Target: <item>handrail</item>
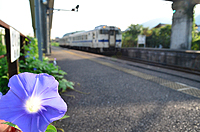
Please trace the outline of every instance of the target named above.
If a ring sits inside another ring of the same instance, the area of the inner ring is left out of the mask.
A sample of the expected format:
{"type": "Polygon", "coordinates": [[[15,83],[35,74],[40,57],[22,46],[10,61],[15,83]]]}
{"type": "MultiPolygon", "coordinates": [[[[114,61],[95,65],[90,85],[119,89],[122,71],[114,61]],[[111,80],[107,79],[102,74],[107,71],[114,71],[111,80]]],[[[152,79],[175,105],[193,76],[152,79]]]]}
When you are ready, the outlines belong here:
{"type": "Polygon", "coordinates": [[[0,55],[0,59],[6,57],[8,55],[6,54],[2,55],[0,55]]]}

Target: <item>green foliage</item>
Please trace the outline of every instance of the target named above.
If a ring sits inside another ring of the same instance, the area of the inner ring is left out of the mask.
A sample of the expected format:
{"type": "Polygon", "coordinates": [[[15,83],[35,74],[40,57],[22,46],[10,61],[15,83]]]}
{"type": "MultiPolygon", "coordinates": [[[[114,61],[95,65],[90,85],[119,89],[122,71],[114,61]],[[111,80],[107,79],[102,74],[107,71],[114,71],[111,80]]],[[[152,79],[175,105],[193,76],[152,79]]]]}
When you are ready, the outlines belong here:
{"type": "Polygon", "coordinates": [[[143,26],[138,24],[136,25],[132,24],[128,27],[128,31],[126,31],[126,32],[122,34],[122,47],[136,47],[137,45],[137,39],[138,35],[142,33],[143,26]]]}
{"type": "Polygon", "coordinates": [[[5,122],[2,124],[6,124],[19,130],[21,130],[18,126],[10,122],[5,122]]]}
{"type": "MultiPolygon", "coordinates": [[[[166,25],[158,28],[154,28],[150,29],[149,28],[145,28],[141,25],[135,25],[131,24],[128,28],[128,30],[122,34],[122,47],[137,47],[137,36],[141,34],[142,35],[146,35],[146,47],[153,47],[151,48],[159,47],[159,45],[162,45],[162,48],[170,48],[171,27],[171,25],[166,25]]],[[[197,30],[197,28],[195,24],[195,18],[193,24],[192,37],[192,41],[191,50],[200,50],[200,34],[197,30]]]]}
{"type": "Polygon", "coordinates": [[[45,132],[57,132],[57,130],[54,126],[50,124],[50,126],[49,124],[45,132]]]}
{"type": "MultiPolygon", "coordinates": [[[[55,77],[56,81],[57,79],[59,83],[59,88],[58,86],[59,91],[63,92],[66,91],[67,88],[72,89],[74,89],[74,83],[66,80],[65,78],[64,80],[64,75],[68,74],[59,68],[61,67],[55,66],[54,65],[54,64],[49,62],[49,60],[47,57],[43,57],[43,61],[41,61],[39,60],[38,51],[37,40],[34,38],[29,37],[30,41],[31,40],[29,44],[24,46],[23,48],[24,48],[26,53],[25,55],[21,53],[21,56],[25,56],[25,62],[22,60],[20,60],[20,72],[25,72],[38,73],[36,74],[42,73],[46,73],[55,77]]],[[[0,59],[0,92],[3,92],[1,93],[6,94],[9,89],[7,85],[8,85],[9,78],[8,77],[8,66],[6,57],[0,59]]],[[[6,54],[6,46],[1,44],[1,35],[0,38],[0,55],[2,55],[6,54]]]]}
{"type": "Polygon", "coordinates": [[[59,45],[59,43],[57,42],[51,42],[51,45],[54,46],[58,47],[59,45]]]}
{"type": "Polygon", "coordinates": [[[21,54],[21,55],[25,56],[25,63],[22,59],[20,62],[20,72],[25,72],[38,73],[36,74],[42,73],[46,73],[55,77],[55,78],[59,83],[59,88],[58,86],[59,91],[63,92],[68,88],[73,89],[74,83],[71,82],[64,79],[64,75],[68,74],[62,70],[61,70],[59,66],[56,66],[52,63],[50,63],[48,58],[47,57],[43,57],[43,61],[40,61],[38,55],[38,48],[36,39],[32,38],[29,39],[31,39],[31,43],[27,45],[24,46],[26,53],[25,55],[21,54]]]}
{"type": "Polygon", "coordinates": [[[65,115],[63,117],[58,120],[62,120],[70,117],[71,116],[65,115]]]}
{"type": "Polygon", "coordinates": [[[167,25],[159,28],[155,28],[151,29],[152,33],[151,35],[147,36],[146,41],[147,48],[148,47],[159,47],[159,45],[162,45],[163,48],[170,48],[170,44],[171,30],[171,25],[167,25]]]}
{"type": "MultiPolygon", "coordinates": [[[[1,93],[6,94],[9,89],[7,85],[8,85],[8,80],[9,82],[8,75],[8,70],[7,57],[3,57],[5,58],[1,58],[0,61],[0,92],[3,92],[1,93]]],[[[0,55],[2,55],[6,54],[6,46],[2,44],[2,37],[0,33],[0,55]]]]}
{"type": "Polygon", "coordinates": [[[146,35],[146,46],[149,47],[159,47],[160,43],[163,47],[164,48],[169,48],[170,46],[171,27],[171,25],[167,25],[159,28],[152,28],[154,29],[145,28],[141,25],[135,25],[131,24],[128,29],[128,31],[124,32],[122,35],[122,41],[123,47],[136,47],[137,45],[138,35],[146,35]]]}
{"type": "Polygon", "coordinates": [[[192,50],[200,50],[200,35],[199,38],[195,40],[192,41],[191,51],[192,50]]]}
{"type": "Polygon", "coordinates": [[[193,21],[192,34],[192,39],[191,50],[200,50],[200,34],[197,30],[198,26],[197,28],[195,22],[195,17],[193,14],[193,21]]]}
{"type": "Polygon", "coordinates": [[[61,79],[60,81],[59,79],[59,88],[62,92],[66,91],[67,88],[74,90],[74,86],[73,88],[74,84],[73,82],[70,82],[65,79],[61,79]]]}
{"type": "Polygon", "coordinates": [[[157,28],[155,28],[151,30],[152,32],[152,34],[150,36],[146,37],[146,46],[149,47],[157,47],[159,44],[159,29],[157,28]]]}

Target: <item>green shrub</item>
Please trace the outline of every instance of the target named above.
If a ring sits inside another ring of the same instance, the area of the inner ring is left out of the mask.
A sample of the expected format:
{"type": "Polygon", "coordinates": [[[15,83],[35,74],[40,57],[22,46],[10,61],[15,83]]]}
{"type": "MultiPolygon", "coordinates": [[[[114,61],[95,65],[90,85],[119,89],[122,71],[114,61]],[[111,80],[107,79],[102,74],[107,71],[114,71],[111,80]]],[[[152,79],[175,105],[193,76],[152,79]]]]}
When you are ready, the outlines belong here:
{"type": "Polygon", "coordinates": [[[59,45],[59,43],[57,42],[51,42],[51,45],[54,46],[58,47],[59,45]]]}
{"type": "Polygon", "coordinates": [[[195,41],[192,42],[191,50],[200,50],[200,40],[197,40],[195,41]]]}
{"type": "Polygon", "coordinates": [[[25,56],[25,63],[22,59],[20,62],[20,72],[25,72],[38,73],[36,74],[42,73],[46,73],[55,77],[55,79],[59,82],[59,86],[58,88],[60,92],[64,92],[67,88],[72,89],[73,89],[74,83],[71,82],[64,79],[64,75],[68,74],[59,68],[61,67],[55,65],[52,63],[50,63],[48,58],[47,57],[43,57],[43,61],[40,61],[38,55],[38,49],[37,40],[34,38],[29,37],[30,41],[31,40],[29,44],[24,46],[26,53],[25,55],[21,54],[21,55],[25,56]]]}
{"type": "MultiPolygon", "coordinates": [[[[8,70],[7,57],[3,57],[5,58],[1,58],[0,61],[0,92],[4,93],[3,94],[7,93],[7,92],[9,89],[7,85],[8,85],[8,80],[9,82],[8,75],[8,70]]],[[[2,55],[6,54],[6,46],[2,44],[2,37],[0,33],[0,55],[2,55]]]]}

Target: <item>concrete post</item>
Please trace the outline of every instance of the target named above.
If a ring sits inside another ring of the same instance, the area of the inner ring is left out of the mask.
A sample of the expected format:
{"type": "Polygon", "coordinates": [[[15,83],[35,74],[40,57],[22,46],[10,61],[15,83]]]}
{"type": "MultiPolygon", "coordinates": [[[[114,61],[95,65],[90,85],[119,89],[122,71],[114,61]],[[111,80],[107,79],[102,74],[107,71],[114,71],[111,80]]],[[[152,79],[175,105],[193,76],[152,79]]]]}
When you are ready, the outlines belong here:
{"type": "Polygon", "coordinates": [[[199,0],[175,0],[177,1],[173,1],[172,8],[172,9],[176,11],[173,15],[172,26],[171,38],[170,49],[185,49],[190,50],[191,48],[192,34],[193,16],[193,9],[195,5],[196,4],[197,4],[199,0]]]}
{"type": "Polygon", "coordinates": [[[47,44],[46,55],[50,55],[51,54],[50,51],[50,20],[49,16],[50,18],[49,11],[50,10],[46,10],[48,11],[47,15],[48,14],[46,17],[47,25],[46,24],[47,34],[47,44]]]}
{"type": "Polygon", "coordinates": [[[43,42],[42,37],[41,22],[41,8],[40,1],[38,0],[33,1],[36,3],[34,3],[35,11],[35,15],[36,29],[36,36],[38,41],[38,45],[39,59],[40,60],[42,61],[42,44],[43,42]]]}
{"type": "Polygon", "coordinates": [[[48,1],[46,6],[46,4],[42,4],[42,24],[43,38],[43,53],[45,53],[45,55],[50,55],[49,44],[49,37],[50,39],[49,34],[49,24],[50,26],[49,22],[50,24],[49,17],[48,3],[48,1]]]}
{"type": "Polygon", "coordinates": [[[47,41],[47,31],[46,24],[47,26],[46,15],[47,17],[46,12],[47,8],[45,4],[41,3],[41,18],[42,22],[41,20],[42,28],[41,26],[42,30],[43,44],[43,51],[42,49],[43,53],[46,53],[47,41]]]}

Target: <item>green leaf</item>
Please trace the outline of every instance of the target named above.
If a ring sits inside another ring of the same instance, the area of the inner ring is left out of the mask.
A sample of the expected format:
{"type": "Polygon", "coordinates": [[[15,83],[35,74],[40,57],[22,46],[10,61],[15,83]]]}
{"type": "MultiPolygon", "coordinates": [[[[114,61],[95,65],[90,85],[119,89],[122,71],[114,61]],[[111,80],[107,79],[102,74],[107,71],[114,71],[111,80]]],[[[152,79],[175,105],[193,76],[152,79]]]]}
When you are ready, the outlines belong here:
{"type": "Polygon", "coordinates": [[[67,88],[74,90],[72,89],[74,89],[73,85],[74,87],[74,83],[69,81],[66,82],[67,88]]]}
{"type": "Polygon", "coordinates": [[[59,70],[58,73],[62,75],[66,75],[67,73],[61,70],[59,70]]]}
{"type": "Polygon", "coordinates": [[[63,117],[58,120],[60,120],[65,119],[71,117],[67,115],[64,115],[63,117]]]}
{"type": "Polygon", "coordinates": [[[59,91],[61,88],[63,93],[67,88],[66,83],[65,85],[66,82],[65,81],[67,80],[63,79],[59,81],[59,91]]]}
{"type": "Polygon", "coordinates": [[[21,130],[18,126],[10,122],[5,122],[1,124],[6,124],[19,130],[21,130]]]}
{"type": "Polygon", "coordinates": [[[54,73],[52,74],[58,74],[58,72],[59,71],[55,70],[50,72],[54,73]]]}
{"type": "Polygon", "coordinates": [[[49,124],[45,132],[57,132],[57,130],[54,126],[50,124],[50,126],[49,124]]]}
{"type": "Polygon", "coordinates": [[[2,76],[2,78],[10,79],[9,78],[8,76],[2,76]]]}
{"type": "Polygon", "coordinates": [[[54,75],[55,78],[59,80],[63,78],[63,76],[61,75],[54,75]]]}

